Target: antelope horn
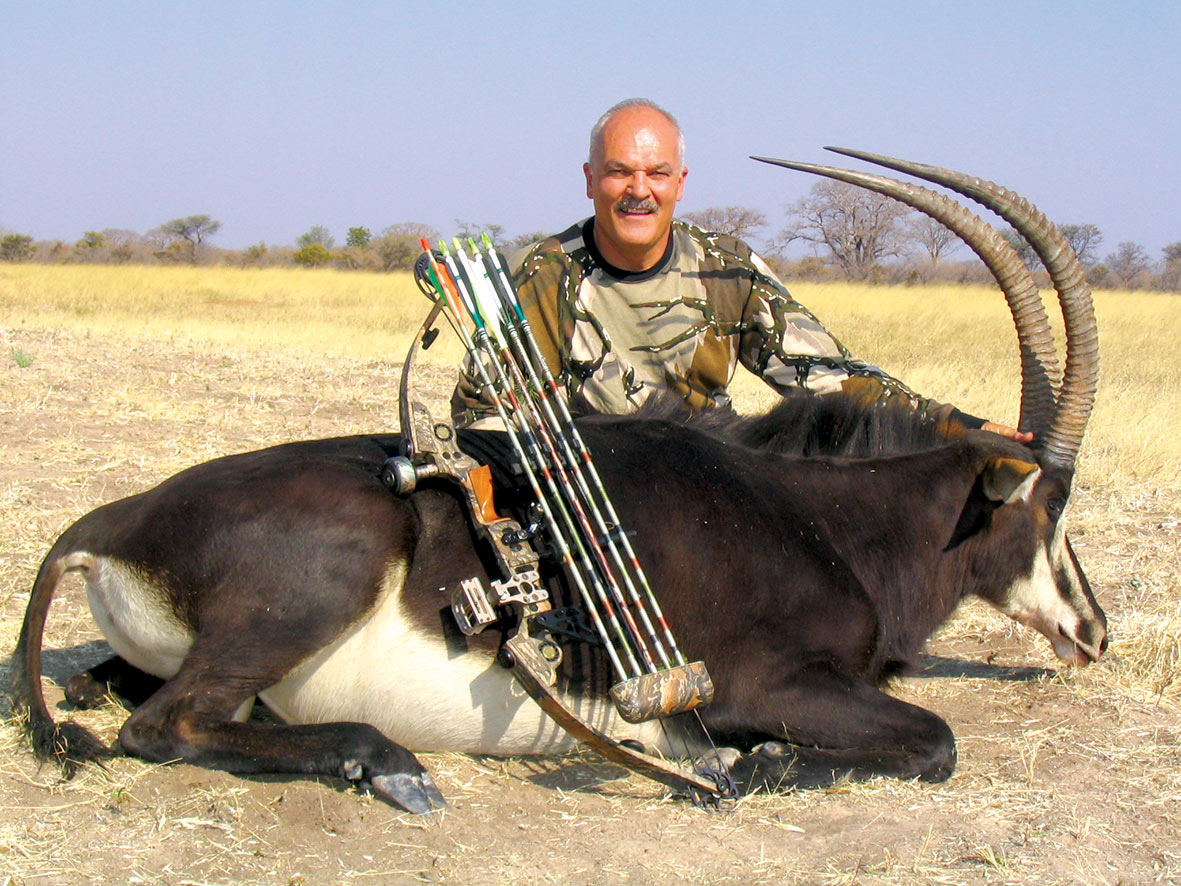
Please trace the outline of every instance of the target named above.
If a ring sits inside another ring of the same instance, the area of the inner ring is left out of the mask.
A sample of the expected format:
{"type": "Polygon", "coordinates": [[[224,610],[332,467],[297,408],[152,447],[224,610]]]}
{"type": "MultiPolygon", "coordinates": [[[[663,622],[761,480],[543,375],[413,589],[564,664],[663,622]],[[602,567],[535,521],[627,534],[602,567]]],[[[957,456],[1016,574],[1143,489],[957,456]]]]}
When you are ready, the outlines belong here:
{"type": "Polygon", "coordinates": [[[1098,378],[1098,335],[1091,294],[1080,263],[1066,240],[1045,215],[1026,199],[994,183],[947,169],[849,149],[829,147],[831,151],[886,167],[943,185],[982,204],[1002,217],[1027,240],[1046,268],[1055,288],[1064,319],[1066,342],[1065,368],[1062,385],[1058,395],[1055,420],[1042,442],[1042,449],[1053,463],[1073,468],[1093,404],[1098,378]]]}
{"type": "Polygon", "coordinates": [[[1027,267],[1010,245],[991,227],[962,205],[928,188],[874,174],[821,165],[760,157],[752,157],[760,161],[839,180],[892,197],[939,221],[959,236],[983,261],[1000,285],[1012,313],[1018,336],[1022,373],[1022,389],[1019,427],[1034,432],[1039,441],[1049,434],[1054,423],[1056,408],[1054,388],[1058,380],[1057,358],[1052,333],[1041,297],[1027,267]]]}

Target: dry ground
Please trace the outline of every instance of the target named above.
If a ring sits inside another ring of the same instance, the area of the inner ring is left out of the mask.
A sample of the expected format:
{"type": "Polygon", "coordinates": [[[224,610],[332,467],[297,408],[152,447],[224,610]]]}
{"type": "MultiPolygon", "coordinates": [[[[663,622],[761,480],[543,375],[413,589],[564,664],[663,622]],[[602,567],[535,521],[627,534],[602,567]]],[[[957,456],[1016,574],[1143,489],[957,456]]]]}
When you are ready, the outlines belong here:
{"type": "MultiPolygon", "coordinates": [[[[38,769],[12,725],[0,726],[0,884],[130,883],[587,883],[1052,884],[1181,883],[1181,654],[1178,647],[1181,499],[1174,487],[1145,485],[1106,491],[1078,488],[1070,506],[1077,547],[1111,620],[1112,648],[1103,662],[1082,671],[1059,671],[1044,640],[972,605],[931,643],[927,671],[898,685],[898,693],[943,715],[959,738],[960,766],[952,779],[936,786],[886,781],[744,800],[726,814],[707,813],[665,796],[664,790],[594,758],[536,761],[425,755],[451,810],[429,818],[408,817],[335,781],[279,777],[244,778],[182,766],[151,766],[124,758],[63,784],[49,768],[38,769]]],[[[38,564],[58,531],[101,502],[138,491],[198,460],[290,439],[385,429],[394,424],[397,361],[361,360],[255,348],[192,344],[161,334],[149,337],[14,325],[0,327],[0,646],[10,651],[38,564]]],[[[63,678],[104,655],[78,583],[55,603],[46,640],[47,690],[56,702],[63,678]]],[[[121,721],[120,709],[81,714],[110,737],[121,721]]],[[[445,373],[435,370],[439,390],[448,384],[445,373]]]]}

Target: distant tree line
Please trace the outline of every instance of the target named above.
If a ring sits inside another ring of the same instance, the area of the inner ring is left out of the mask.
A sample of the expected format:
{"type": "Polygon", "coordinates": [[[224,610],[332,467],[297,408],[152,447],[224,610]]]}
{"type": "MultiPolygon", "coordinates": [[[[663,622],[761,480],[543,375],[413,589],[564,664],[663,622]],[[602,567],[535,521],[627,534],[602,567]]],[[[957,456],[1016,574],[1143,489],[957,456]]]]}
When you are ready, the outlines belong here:
{"type": "MultiPolygon", "coordinates": [[[[281,266],[330,267],[379,271],[409,270],[421,250],[420,238],[436,244],[444,235],[432,226],[416,222],[403,222],[390,225],[375,234],[366,226],[349,227],[341,246],[326,226],[315,225],[297,237],[294,245],[275,245],[261,242],[236,251],[217,247],[210,240],[221,230],[221,223],[205,213],[173,219],[145,233],[113,228],[86,232],[75,242],[34,240],[31,236],[0,229],[0,262],[139,264],[223,264],[264,267],[281,266]]],[[[502,225],[491,223],[480,225],[458,219],[450,235],[464,239],[488,233],[501,250],[510,253],[546,236],[542,231],[508,238],[502,225]]]]}
{"type": "MultiPolygon", "coordinates": [[[[943,225],[895,200],[846,183],[826,180],[816,183],[809,194],[787,207],[788,225],[763,241],[764,255],[786,279],[846,279],[885,283],[964,282],[991,281],[992,277],[977,259],[950,260],[965,244],[943,225]],[[806,243],[812,255],[791,261],[785,256],[793,243],[806,243]]],[[[1074,249],[1093,287],[1175,291],[1181,288],[1181,240],[1164,247],[1156,261],[1140,243],[1124,242],[1100,259],[1103,236],[1098,226],[1088,223],[1062,223],[1057,226],[1074,249]]],[[[684,215],[687,219],[705,228],[749,240],[770,225],[764,213],[742,207],[715,207],[684,215]]],[[[1014,229],[999,231],[1031,269],[1040,272],[1042,267],[1032,249],[1014,229]]]]}
{"type": "MultiPolygon", "coordinates": [[[[703,228],[753,241],[776,270],[787,279],[850,279],[879,283],[990,282],[991,276],[976,258],[951,258],[964,245],[955,235],[935,221],[887,197],[838,181],[817,182],[809,194],[787,207],[787,224],[776,233],[763,235],[772,225],[762,211],[739,206],[709,207],[683,216],[703,228]],[[786,258],[792,244],[806,244],[811,254],[801,259],[786,258]]],[[[228,264],[244,266],[298,266],[380,271],[409,270],[420,251],[420,238],[436,244],[443,232],[419,222],[398,222],[377,231],[362,225],[348,227],[341,244],[324,225],[313,225],[291,245],[259,243],[240,250],[221,249],[210,242],[222,225],[207,214],[175,218],[144,234],[116,228],[85,232],[77,242],[36,241],[28,235],[0,230],[0,261],[228,264]]],[[[1122,242],[1103,256],[1103,233],[1091,223],[1064,223],[1057,226],[1071,244],[1094,287],[1175,291],[1181,289],[1181,240],[1167,245],[1156,259],[1138,242],[1122,242]]],[[[541,231],[509,238],[502,226],[494,223],[479,225],[456,218],[452,235],[464,239],[487,231],[501,250],[509,254],[545,237],[541,231]]],[[[1014,230],[999,231],[1032,270],[1044,274],[1031,248],[1014,230]]]]}

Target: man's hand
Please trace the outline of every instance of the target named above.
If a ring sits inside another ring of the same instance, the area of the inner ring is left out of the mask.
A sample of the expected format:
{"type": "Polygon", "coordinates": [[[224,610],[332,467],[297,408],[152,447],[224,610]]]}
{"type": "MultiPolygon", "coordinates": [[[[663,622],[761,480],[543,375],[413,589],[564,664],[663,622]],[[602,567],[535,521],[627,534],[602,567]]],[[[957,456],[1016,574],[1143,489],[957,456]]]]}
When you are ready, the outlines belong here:
{"type": "Polygon", "coordinates": [[[986,421],[981,427],[982,430],[989,431],[1003,436],[1023,444],[1028,444],[1032,442],[1035,435],[1031,432],[1021,431],[1015,428],[990,421],[986,421]]]}

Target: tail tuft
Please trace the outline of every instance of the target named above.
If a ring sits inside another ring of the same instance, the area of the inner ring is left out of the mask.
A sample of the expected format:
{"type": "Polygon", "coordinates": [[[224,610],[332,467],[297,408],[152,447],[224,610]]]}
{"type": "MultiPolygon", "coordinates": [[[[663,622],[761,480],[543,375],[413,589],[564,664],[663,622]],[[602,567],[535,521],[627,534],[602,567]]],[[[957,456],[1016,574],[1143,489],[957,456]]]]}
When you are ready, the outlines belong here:
{"type": "Polygon", "coordinates": [[[60,766],[65,778],[72,778],[82,764],[102,761],[117,755],[114,749],[109,747],[88,729],[72,721],[56,724],[51,720],[22,716],[22,721],[36,757],[43,762],[53,762],[60,766]]]}

